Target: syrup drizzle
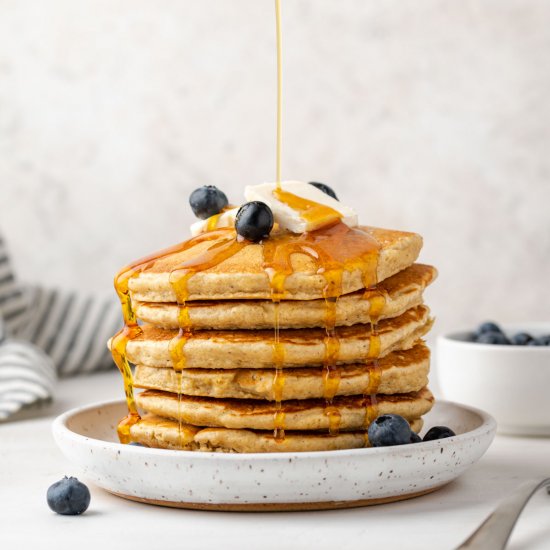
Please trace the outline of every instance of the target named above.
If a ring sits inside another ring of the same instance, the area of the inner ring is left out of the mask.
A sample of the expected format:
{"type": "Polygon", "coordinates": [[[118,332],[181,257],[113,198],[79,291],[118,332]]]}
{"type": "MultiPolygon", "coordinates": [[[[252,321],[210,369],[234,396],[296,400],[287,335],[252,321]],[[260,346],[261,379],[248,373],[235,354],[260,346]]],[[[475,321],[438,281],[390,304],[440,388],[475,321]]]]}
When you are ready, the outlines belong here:
{"type": "Polygon", "coordinates": [[[378,415],[378,406],[377,393],[380,385],[381,377],[381,369],[379,365],[380,345],[380,338],[377,328],[378,322],[386,302],[386,295],[380,291],[377,287],[367,287],[363,295],[363,299],[369,299],[369,312],[371,331],[367,359],[372,359],[367,368],[369,375],[368,384],[364,391],[364,395],[366,398],[365,418],[364,423],[366,444],[368,444],[368,436],[367,431],[371,423],[375,420],[378,415]]]}
{"type": "Polygon", "coordinates": [[[111,347],[113,359],[122,374],[128,409],[128,415],[120,421],[117,429],[120,441],[124,443],[130,443],[130,428],[141,419],[134,399],[133,377],[130,365],[127,359],[126,350],[129,341],[138,337],[142,332],[135,315],[129,290],[129,280],[153,265],[158,260],[184,250],[190,246],[187,241],[155,254],[146,257],[125,267],[115,276],[114,285],[121,304],[124,327],[112,338],[111,347]]]}
{"type": "MultiPolygon", "coordinates": [[[[284,416],[282,412],[282,389],[284,385],[284,349],[280,342],[279,333],[280,324],[278,302],[285,297],[285,280],[293,273],[292,262],[292,255],[298,253],[304,254],[314,260],[318,267],[317,272],[324,277],[326,284],[323,292],[325,301],[325,324],[323,381],[325,404],[325,414],[328,419],[330,433],[336,435],[339,431],[341,415],[333,400],[337,393],[340,381],[340,369],[336,366],[340,344],[336,328],[336,312],[338,299],[342,293],[342,284],[345,271],[360,270],[365,284],[371,287],[375,284],[378,261],[379,244],[368,234],[358,228],[351,228],[340,222],[320,230],[298,235],[273,233],[263,244],[264,268],[270,279],[271,297],[276,306],[274,324],[273,358],[275,369],[273,392],[275,403],[275,439],[280,441],[284,430],[284,416]]],[[[374,332],[369,347],[369,355],[376,356],[379,351],[379,338],[374,332]]]]}
{"type": "MultiPolygon", "coordinates": [[[[287,274],[280,274],[276,271],[270,271],[271,267],[265,263],[266,248],[264,243],[264,268],[270,279],[271,289],[271,298],[274,304],[274,319],[273,358],[275,370],[272,386],[272,391],[275,402],[274,425],[274,431],[273,435],[276,442],[282,443],[285,438],[285,414],[282,408],[282,403],[285,378],[283,370],[284,358],[284,347],[280,341],[280,300],[284,292],[284,279],[287,274]]],[[[277,60],[277,110],[276,133],[276,190],[281,191],[282,118],[282,47],[281,14],[280,0],[275,0],[276,38],[277,60]]],[[[268,256],[274,256],[275,252],[270,242],[267,246],[268,256]]]]}
{"type": "Polygon", "coordinates": [[[325,327],[326,335],[324,339],[325,350],[324,357],[323,384],[325,404],[325,413],[329,422],[329,431],[330,435],[337,435],[340,429],[341,415],[339,409],[333,405],[333,400],[338,391],[340,383],[340,370],[336,365],[337,357],[340,348],[340,344],[338,336],[336,332],[336,317],[337,297],[325,298],[325,327]]]}
{"type": "Polygon", "coordinates": [[[245,244],[236,241],[234,229],[221,229],[202,234],[167,249],[137,261],[122,269],[115,278],[114,285],[121,304],[124,326],[112,339],[111,348],[113,359],[122,374],[128,410],[128,415],[120,421],[117,429],[120,441],[129,444],[131,427],[141,419],[135,402],[132,370],[128,361],[126,351],[128,342],[140,336],[142,332],[135,315],[129,289],[129,280],[151,267],[159,260],[185,251],[204,242],[214,241],[203,253],[178,266],[170,275],[170,281],[176,294],[179,307],[180,332],[169,344],[174,369],[179,373],[179,400],[181,400],[181,371],[185,366],[184,346],[190,334],[191,329],[186,301],[188,297],[187,282],[190,276],[198,271],[212,267],[232,255],[245,244]]]}
{"type": "Polygon", "coordinates": [[[284,441],[285,437],[285,414],[282,408],[282,404],[285,378],[283,370],[284,358],[284,347],[280,341],[280,320],[279,313],[280,301],[274,299],[275,322],[274,325],[273,358],[275,367],[275,372],[273,380],[273,394],[275,402],[274,427],[274,439],[278,442],[284,441]]]}
{"type": "Polygon", "coordinates": [[[192,328],[187,304],[189,296],[188,281],[195,273],[209,269],[231,257],[244,247],[245,243],[237,240],[235,230],[225,230],[226,235],[222,236],[200,254],[182,263],[170,272],[170,282],[177,298],[178,308],[178,320],[180,328],[177,336],[170,341],[169,348],[173,367],[179,380],[178,401],[178,432],[181,446],[183,433],[182,426],[183,421],[181,413],[181,405],[183,396],[182,387],[182,372],[186,365],[185,345],[192,335],[192,328]]]}
{"type": "Polygon", "coordinates": [[[206,224],[205,231],[207,232],[212,231],[218,228],[218,224],[221,217],[224,213],[235,208],[235,205],[228,205],[223,208],[219,213],[211,216],[206,220],[206,224]]]}

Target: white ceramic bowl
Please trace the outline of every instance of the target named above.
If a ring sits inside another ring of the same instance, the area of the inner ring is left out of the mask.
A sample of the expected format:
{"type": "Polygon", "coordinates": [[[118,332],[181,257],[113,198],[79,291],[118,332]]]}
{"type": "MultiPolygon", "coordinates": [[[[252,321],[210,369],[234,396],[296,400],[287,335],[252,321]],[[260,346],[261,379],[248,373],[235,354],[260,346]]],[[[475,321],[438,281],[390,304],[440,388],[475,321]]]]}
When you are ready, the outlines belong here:
{"type": "Polygon", "coordinates": [[[456,430],[457,436],[445,439],[395,447],[318,452],[254,454],[230,454],[168,450],[122,445],[116,439],[116,424],[126,411],[125,402],[115,401],[75,409],[56,418],[53,428],[55,440],[67,458],[80,467],[85,478],[113,493],[129,499],[175,507],[224,510],[295,510],[337,508],[368,505],[409,498],[433,491],[461,475],[484,454],[493,439],[496,426],[495,421],[484,412],[452,403],[438,402],[426,417],[426,426],[446,425],[456,430]]]}
{"type": "MultiPolygon", "coordinates": [[[[485,409],[496,418],[499,432],[516,435],[550,435],[550,346],[513,346],[480,344],[469,341],[470,332],[462,331],[439,337],[437,348],[437,368],[440,387],[444,398],[485,409]]],[[[550,323],[526,323],[519,325],[501,325],[507,336],[519,332],[527,332],[535,336],[550,334],[550,323]]]]}

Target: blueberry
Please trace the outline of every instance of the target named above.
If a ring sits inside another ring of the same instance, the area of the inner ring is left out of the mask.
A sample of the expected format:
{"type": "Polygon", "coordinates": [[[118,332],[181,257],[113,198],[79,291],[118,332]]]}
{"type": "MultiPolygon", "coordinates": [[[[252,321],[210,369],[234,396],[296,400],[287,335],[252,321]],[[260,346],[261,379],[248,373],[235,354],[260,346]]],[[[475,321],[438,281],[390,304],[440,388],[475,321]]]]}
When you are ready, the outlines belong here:
{"type": "Polygon", "coordinates": [[[336,194],[333,189],[329,186],[323,183],[317,182],[307,182],[311,185],[312,185],[320,190],[326,194],[337,200],[339,200],[336,194]]]}
{"type": "Polygon", "coordinates": [[[409,424],[406,419],[399,415],[393,414],[386,414],[379,417],[372,422],[368,429],[368,436],[370,444],[374,447],[393,446],[411,443],[412,431],[409,424]]]}
{"type": "Polygon", "coordinates": [[[201,219],[206,219],[221,212],[228,204],[228,200],[225,194],[216,187],[209,185],[198,188],[190,194],[189,202],[195,216],[201,219]]]}
{"type": "Polygon", "coordinates": [[[47,503],[51,510],[59,514],[66,515],[79,515],[86,511],[90,503],[90,493],[88,488],[75,477],[65,477],[48,488],[47,495],[47,503]]]}
{"type": "Polygon", "coordinates": [[[429,441],[451,437],[456,435],[454,431],[447,427],[443,426],[436,426],[429,429],[422,441],[429,441]]]}
{"type": "Polygon", "coordinates": [[[527,343],[527,345],[532,346],[550,346],[550,335],[545,335],[533,339],[527,343]]]}
{"type": "Polygon", "coordinates": [[[413,432],[411,434],[410,443],[417,443],[422,442],[422,439],[417,433],[413,432]]]}
{"type": "Polygon", "coordinates": [[[246,239],[254,242],[258,242],[264,238],[268,237],[274,223],[273,213],[267,204],[257,201],[246,203],[240,207],[236,215],[235,224],[236,230],[238,234],[246,239]]]}
{"type": "Polygon", "coordinates": [[[477,336],[476,342],[481,343],[488,344],[505,345],[509,345],[510,343],[506,336],[501,332],[486,332],[477,336]]]}
{"type": "Polygon", "coordinates": [[[527,333],[522,332],[516,334],[511,337],[510,341],[512,345],[522,346],[527,345],[533,340],[533,337],[527,333]]]}
{"type": "Polygon", "coordinates": [[[486,333],[494,332],[498,333],[502,333],[501,329],[496,323],[488,321],[483,323],[478,327],[477,331],[477,335],[480,335],[486,333]]]}

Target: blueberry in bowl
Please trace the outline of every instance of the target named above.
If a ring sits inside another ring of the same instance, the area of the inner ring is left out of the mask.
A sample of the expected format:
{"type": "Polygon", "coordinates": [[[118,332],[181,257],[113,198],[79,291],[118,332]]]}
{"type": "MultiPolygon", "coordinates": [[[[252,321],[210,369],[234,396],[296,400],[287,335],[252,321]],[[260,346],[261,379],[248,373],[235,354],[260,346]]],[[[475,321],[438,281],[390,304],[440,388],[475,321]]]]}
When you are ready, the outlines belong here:
{"type": "Polygon", "coordinates": [[[550,334],[546,334],[548,335],[543,335],[536,338],[532,338],[526,345],[531,346],[550,346],[550,334]]]}
{"type": "Polygon", "coordinates": [[[481,336],[482,334],[491,333],[502,333],[502,330],[499,325],[492,321],[487,321],[480,324],[475,333],[477,337],[481,336]]]}
{"type": "Polygon", "coordinates": [[[517,345],[521,346],[526,345],[530,345],[530,343],[535,340],[534,339],[531,335],[525,332],[519,332],[515,334],[510,338],[510,344],[513,345],[517,345]]]}
{"type": "Polygon", "coordinates": [[[480,324],[472,334],[471,341],[483,344],[502,345],[527,346],[550,346],[550,334],[544,334],[537,337],[525,331],[505,331],[496,323],[492,321],[487,321],[480,324]]]}

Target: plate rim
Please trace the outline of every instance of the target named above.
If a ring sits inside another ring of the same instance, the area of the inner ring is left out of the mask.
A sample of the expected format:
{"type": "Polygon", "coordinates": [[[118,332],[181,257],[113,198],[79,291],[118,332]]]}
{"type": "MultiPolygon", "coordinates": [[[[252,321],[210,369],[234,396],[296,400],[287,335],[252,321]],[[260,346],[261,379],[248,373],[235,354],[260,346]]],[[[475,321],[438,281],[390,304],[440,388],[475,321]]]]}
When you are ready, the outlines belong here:
{"type": "MultiPolygon", "coordinates": [[[[395,452],[396,448],[420,450],[418,444],[408,444],[395,447],[360,448],[316,451],[285,451],[269,453],[223,453],[207,451],[193,451],[124,445],[125,451],[138,453],[145,453],[153,456],[199,458],[207,460],[237,461],[245,459],[253,461],[278,460],[317,458],[321,459],[331,457],[340,456],[351,457],[355,456],[376,455],[395,452]]],[[[59,439],[70,439],[77,443],[84,444],[94,444],[120,451],[120,443],[100,439],[80,434],[68,428],[67,424],[70,419],[85,412],[110,406],[126,404],[123,398],[96,402],[73,408],[57,416],[52,423],[52,432],[57,445],[60,446],[59,439]]],[[[476,428],[467,432],[442,440],[423,442],[421,449],[427,449],[439,447],[442,441],[449,443],[456,441],[466,440],[477,436],[492,434],[490,445],[497,429],[497,423],[493,416],[481,409],[453,401],[449,401],[442,399],[436,399],[434,406],[442,404],[452,406],[478,415],[481,419],[481,424],[476,428]]]]}

